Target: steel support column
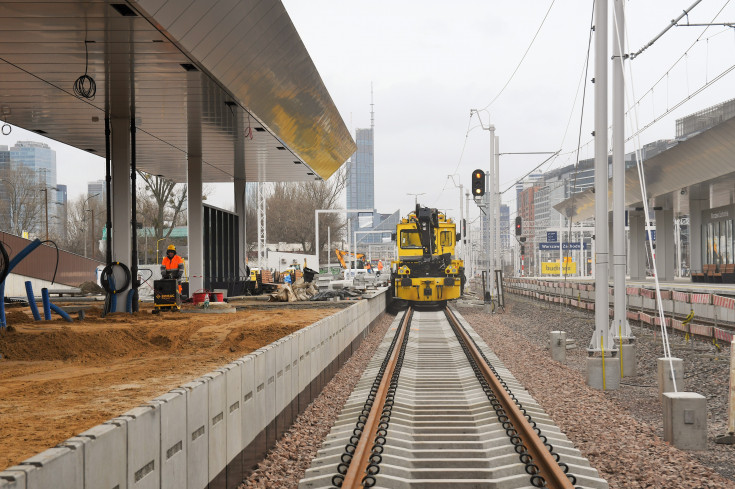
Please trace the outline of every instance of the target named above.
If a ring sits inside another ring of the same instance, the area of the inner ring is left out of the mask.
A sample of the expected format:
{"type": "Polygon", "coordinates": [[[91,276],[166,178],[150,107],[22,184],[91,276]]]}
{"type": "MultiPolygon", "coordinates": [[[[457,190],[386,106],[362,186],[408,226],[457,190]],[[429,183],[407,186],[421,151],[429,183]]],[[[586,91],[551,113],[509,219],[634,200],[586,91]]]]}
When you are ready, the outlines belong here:
{"type": "Polygon", "coordinates": [[[190,88],[190,98],[187,104],[188,145],[187,166],[188,200],[188,264],[190,287],[191,294],[203,288],[204,262],[202,191],[203,184],[202,161],[201,114],[201,89],[197,89],[201,84],[201,72],[189,72],[187,81],[190,88]]]}

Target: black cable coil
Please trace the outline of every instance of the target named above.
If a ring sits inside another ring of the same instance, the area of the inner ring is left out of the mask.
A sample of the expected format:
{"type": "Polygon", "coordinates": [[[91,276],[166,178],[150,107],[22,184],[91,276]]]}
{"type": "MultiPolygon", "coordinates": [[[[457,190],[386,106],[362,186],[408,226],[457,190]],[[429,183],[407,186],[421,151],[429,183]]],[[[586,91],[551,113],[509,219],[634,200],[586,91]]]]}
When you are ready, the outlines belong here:
{"type": "MultiPolygon", "coordinates": [[[[458,330],[454,332],[470,363],[472,368],[497,417],[519,456],[519,460],[525,465],[525,471],[531,476],[530,481],[534,487],[546,487],[546,480],[538,474],[539,470],[528,450],[490,386],[484,377],[479,367],[472,357],[468,347],[461,339],[458,330]]],[[[513,400],[556,461],[563,470],[572,484],[576,484],[576,477],[568,473],[569,469],[568,465],[560,461],[560,455],[555,452],[553,447],[532,418],[527,412],[520,401],[516,397],[472,337],[457,319],[458,325],[465,331],[485,362],[509,396],[513,400]]]]}

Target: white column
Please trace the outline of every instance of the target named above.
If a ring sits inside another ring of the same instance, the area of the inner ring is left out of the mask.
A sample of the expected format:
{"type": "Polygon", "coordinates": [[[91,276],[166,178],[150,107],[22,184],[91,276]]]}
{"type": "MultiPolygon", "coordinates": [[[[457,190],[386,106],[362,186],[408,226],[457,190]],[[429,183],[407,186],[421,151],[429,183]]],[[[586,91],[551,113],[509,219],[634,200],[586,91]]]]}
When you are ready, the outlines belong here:
{"type": "Polygon", "coordinates": [[[487,193],[489,196],[489,205],[486,209],[488,217],[488,228],[486,231],[489,238],[488,260],[488,264],[486,268],[488,271],[487,284],[491,294],[494,294],[493,286],[494,282],[494,271],[496,267],[495,256],[496,252],[495,245],[495,206],[496,208],[495,183],[496,178],[495,171],[496,137],[495,136],[495,125],[489,124],[490,142],[490,153],[489,176],[486,181],[487,187],[487,193]]]}
{"type": "Polygon", "coordinates": [[[607,85],[608,71],[607,67],[608,57],[608,0],[597,0],[595,4],[595,116],[595,244],[596,251],[595,262],[595,331],[590,346],[594,349],[600,349],[602,340],[606,349],[611,345],[608,318],[608,159],[607,129],[608,119],[608,89],[607,85]]]}
{"type": "MultiPolygon", "coordinates": [[[[111,118],[111,175],[112,231],[112,260],[121,262],[131,268],[132,235],[131,224],[132,213],[131,208],[131,182],[130,178],[131,162],[130,117],[119,117],[115,116],[111,118]]],[[[117,298],[116,311],[125,311],[127,292],[123,291],[115,296],[117,298]]],[[[123,277],[115,273],[116,285],[120,286],[123,277]]]]}
{"type": "Polygon", "coordinates": [[[624,36],[624,7],[623,0],[614,0],[613,66],[613,94],[612,101],[613,123],[613,262],[614,316],[614,330],[618,331],[621,325],[626,324],[626,289],[625,285],[626,267],[625,230],[625,168],[624,145],[624,81],[623,72],[624,36]]]}
{"type": "Polygon", "coordinates": [[[204,274],[203,234],[202,181],[203,177],[202,166],[201,109],[201,72],[189,72],[187,82],[189,89],[190,96],[187,102],[187,135],[188,153],[187,157],[188,223],[188,261],[190,294],[204,288],[203,274],[204,274]]]}

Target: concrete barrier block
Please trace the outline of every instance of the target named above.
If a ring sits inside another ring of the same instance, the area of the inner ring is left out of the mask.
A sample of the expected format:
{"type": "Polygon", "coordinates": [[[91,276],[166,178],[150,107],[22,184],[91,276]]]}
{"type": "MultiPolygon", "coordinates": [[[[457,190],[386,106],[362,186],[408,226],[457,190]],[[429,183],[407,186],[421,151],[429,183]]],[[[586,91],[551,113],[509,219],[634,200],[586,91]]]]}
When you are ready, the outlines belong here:
{"type": "Polygon", "coordinates": [[[209,480],[209,381],[205,377],[183,385],[181,389],[186,397],[186,456],[187,464],[186,475],[189,487],[206,488],[209,480]]]}
{"type": "Polygon", "coordinates": [[[677,391],[681,391],[684,387],[684,375],[683,360],[679,358],[668,358],[665,357],[657,359],[657,370],[659,393],[659,398],[663,400],[664,393],[672,393],[677,391]],[[674,382],[676,385],[676,389],[674,389],[674,382]]]}
{"type": "Polygon", "coordinates": [[[209,448],[208,452],[209,468],[209,489],[226,489],[227,429],[227,410],[226,379],[225,374],[220,371],[215,371],[207,374],[203,377],[208,379],[208,400],[209,448]]]}
{"type": "Polygon", "coordinates": [[[241,370],[241,408],[240,412],[241,418],[241,429],[242,443],[243,447],[247,447],[252,441],[257,431],[253,431],[260,428],[256,426],[254,415],[255,413],[255,382],[254,355],[248,355],[240,359],[242,360],[241,370]]]}
{"type": "Polygon", "coordinates": [[[298,378],[298,392],[301,393],[308,387],[310,380],[310,357],[305,354],[310,349],[307,346],[307,339],[310,333],[306,330],[300,330],[298,336],[298,378]]]}
{"type": "Polygon", "coordinates": [[[0,488],[5,489],[27,489],[27,481],[28,473],[37,470],[35,467],[29,466],[10,466],[0,473],[0,488]]]}
{"type": "Polygon", "coordinates": [[[226,424],[226,476],[228,489],[236,489],[243,478],[242,452],[243,448],[242,429],[242,410],[243,406],[242,393],[242,361],[237,360],[221,370],[225,377],[226,399],[226,408],[225,412],[226,424]]]}
{"type": "Polygon", "coordinates": [[[62,446],[48,449],[22,462],[21,465],[31,466],[37,469],[27,472],[26,489],[43,489],[47,488],[70,489],[83,489],[84,462],[82,449],[74,449],[62,446]]]}
{"type": "Polygon", "coordinates": [[[128,461],[127,476],[129,487],[136,489],[156,489],[160,487],[160,469],[161,465],[160,452],[160,408],[156,405],[147,405],[135,408],[125,413],[120,417],[126,419],[128,435],[127,452],[128,461]]]}
{"type": "Polygon", "coordinates": [[[160,471],[161,489],[175,489],[186,487],[187,479],[187,414],[186,391],[180,388],[153,399],[150,403],[157,406],[160,413],[160,471]]]}
{"type": "Polygon", "coordinates": [[[294,333],[291,337],[292,339],[290,343],[291,348],[290,361],[291,359],[290,369],[291,391],[291,399],[292,423],[300,413],[299,404],[299,395],[301,391],[300,386],[299,370],[300,366],[299,359],[299,340],[301,335],[298,333],[294,333]]]}
{"type": "Polygon", "coordinates": [[[668,392],[663,394],[664,436],[664,440],[669,442],[676,447],[683,450],[707,450],[707,418],[706,397],[694,392],[668,392]]]}
{"type": "Polygon", "coordinates": [[[86,488],[128,488],[127,469],[127,422],[117,420],[96,426],[82,433],[73,439],[84,438],[88,440],[84,445],[84,479],[86,488]]]}
{"type": "Polygon", "coordinates": [[[269,451],[275,445],[276,439],[275,421],[276,415],[276,386],[275,382],[276,378],[276,351],[273,345],[268,345],[264,351],[266,370],[265,380],[266,414],[266,421],[267,425],[266,434],[266,447],[269,451]]]}
{"type": "Polygon", "coordinates": [[[264,432],[268,424],[267,415],[267,399],[266,392],[267,370],[267,362],[265,353],[265,349],[260,349],[253,353],[254,371],[253,383],[254,401],[253,407],[254,411],[253,422],[254,436],[262,431],[264,432]]]}

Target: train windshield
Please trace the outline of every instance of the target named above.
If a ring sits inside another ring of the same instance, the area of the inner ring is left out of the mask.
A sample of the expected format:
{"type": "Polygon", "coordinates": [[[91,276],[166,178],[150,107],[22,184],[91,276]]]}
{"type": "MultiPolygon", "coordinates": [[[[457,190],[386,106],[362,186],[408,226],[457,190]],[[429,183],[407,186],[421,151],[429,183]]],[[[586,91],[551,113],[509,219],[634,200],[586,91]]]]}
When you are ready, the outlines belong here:
{"type": "Polygon", "coordinates": [[[454,243],[453,236],[454,233],[450,231],[442,231],[440,235],[440,246],[445,247],[453,246],[454,243]]]}
{"type": "Polygon", "coordinates": [[[400,245],[402,249],[421,249],[422,247],[420,238],[418,230],[402,230],[400,234],[400,245]]]}

